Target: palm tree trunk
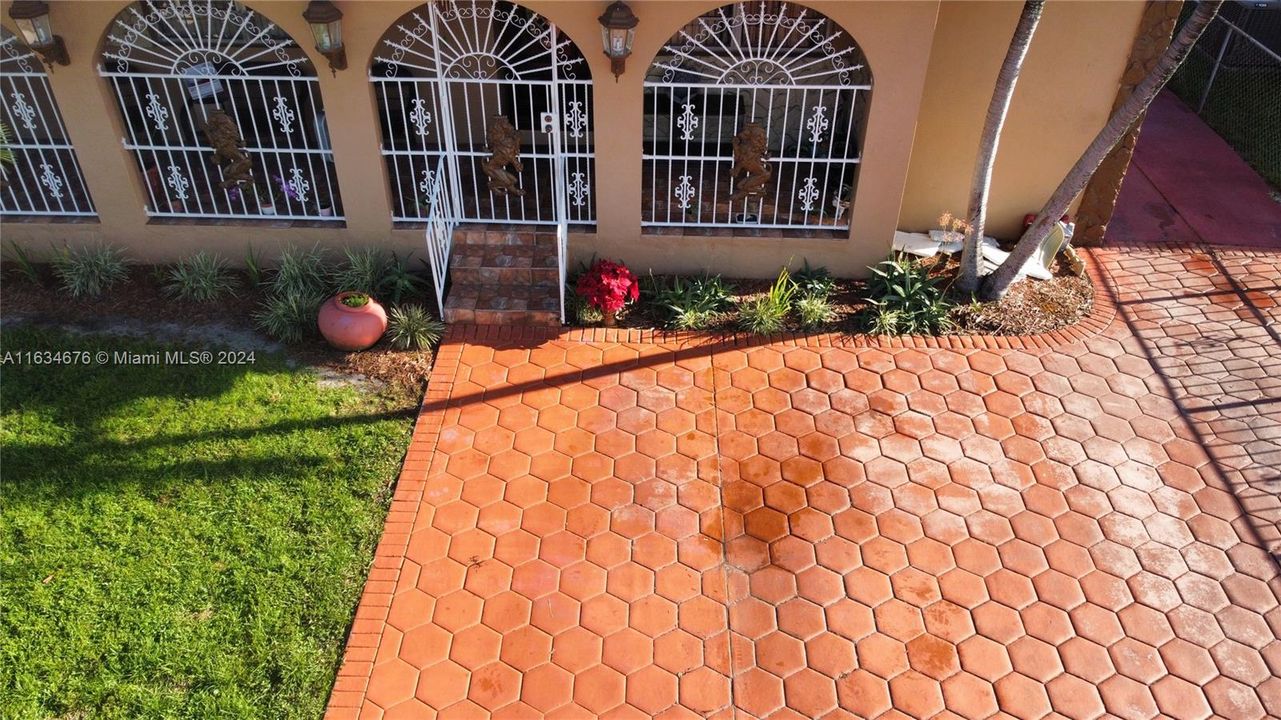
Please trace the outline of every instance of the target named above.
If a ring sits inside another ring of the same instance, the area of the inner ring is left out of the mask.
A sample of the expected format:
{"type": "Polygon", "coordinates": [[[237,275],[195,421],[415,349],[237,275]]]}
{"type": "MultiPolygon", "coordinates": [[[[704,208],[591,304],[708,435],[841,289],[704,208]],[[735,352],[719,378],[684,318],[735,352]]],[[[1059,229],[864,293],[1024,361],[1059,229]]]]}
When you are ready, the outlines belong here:
{"type": "Polygon", "coordinates": [[[983,296],[991,300],[1003,296],[1025,263],[1046,239],[1052,227],[1069,209],[1072,201],[1082,191],[1097,168],[1155,98],[1189,54],[1193,46],[1219,11],[1223,0],[1202,0],[1147,76],[1113,115],[1067,174],[1026,231],[1009,257],[983,282],[983,296]]]}
{"type": "Polygon", "coordinates": [[[967,215],[968,227],[963,248],[957,287],[961,292],[972,293],[978,289],[979,273],[982,255],[980,245],[984,232],[988,199],[995,160],[1003,127],[1023,63],[1044,8],[1044,0],[1026,0],[1020,18],[998,76],[983,128],[972,183],[967,215]]]}

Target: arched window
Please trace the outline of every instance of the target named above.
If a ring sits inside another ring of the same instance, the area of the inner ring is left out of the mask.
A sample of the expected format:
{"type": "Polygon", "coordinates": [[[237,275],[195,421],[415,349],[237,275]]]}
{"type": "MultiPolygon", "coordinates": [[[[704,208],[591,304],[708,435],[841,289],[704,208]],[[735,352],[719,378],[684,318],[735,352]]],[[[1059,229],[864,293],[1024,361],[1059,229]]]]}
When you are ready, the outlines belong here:
{"type": "Polygon", "coordinates": [[[383,35],[371,71],[381,118],[382,146],[392,187],[396,221],[422,221],[429,215],[427,195],[437,172],[450,172],[459,219],[476,222],[555,224],[562,210],[570,224],[594,223],[592,93],[590,70],[577,46],[541,16],[506,0],[460,0],[429,3],[403,16],[383,35]],[[518,191],[494,192],[484,164],[491,158],[490,132],[499,119],[510,123],[519,139],[519,170],[509,165],[499,171],[510,172],[518,191]],[[554,113],[555,136],[543,127],[542,113],[554,113]]]}
{"type": "Polygon", "coordinates": [[[12,165],[0,164],[0,214],[33,216],[97,216],[74,151],[67,136],[58,107],[40,60],[7,29],[0,28],[0,105],[4,112],[0,118],[9,133],[5,146],[13,155],[12,165]]]}
{"type": "Polygon", "coordinates": [[[112,85],[126,128],[125,147],[134,153],[148,193],[148,214],[159,217],[280,219],[334,221],[343,219],[321,94],[311,62],[289,35],[253,10],[230,0],[141,0],[121,10],[107,31],[102,72],[112,85]]]}
{"type": "Polygon", "coordinates": [[[659,51],[645,79],[644,186],[642,221],[645,226],[848,229],[859,161],[862,132],[871,89],[871,72],[859,48],[842,28],[814,10],[781,2],[741,2],[717,8],[688,23],[659,51]]]}

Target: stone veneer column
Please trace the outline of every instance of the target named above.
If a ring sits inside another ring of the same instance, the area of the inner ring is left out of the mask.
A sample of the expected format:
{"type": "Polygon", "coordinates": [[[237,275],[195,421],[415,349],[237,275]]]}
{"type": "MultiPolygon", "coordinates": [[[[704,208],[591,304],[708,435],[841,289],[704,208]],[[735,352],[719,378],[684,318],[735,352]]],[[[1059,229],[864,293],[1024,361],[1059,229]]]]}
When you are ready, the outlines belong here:
{"type": "MultiPolygon", "coordinates": [[[[1103,161],[1084,191],[1077,214],[1076,223],[1077,228],[1073,239],[1074,245],[1097,245],[1102,243],[1114,211],[1120,188],[1130,163],[1144,117],[1140,117],[1122,140],[1103,161]]],[[[1113,112],[1130,96],[1136,85],[1142,81],[1169,43],[1182,3],[1151,0],[1147,4],[1113,107],[1113,112]]]]}

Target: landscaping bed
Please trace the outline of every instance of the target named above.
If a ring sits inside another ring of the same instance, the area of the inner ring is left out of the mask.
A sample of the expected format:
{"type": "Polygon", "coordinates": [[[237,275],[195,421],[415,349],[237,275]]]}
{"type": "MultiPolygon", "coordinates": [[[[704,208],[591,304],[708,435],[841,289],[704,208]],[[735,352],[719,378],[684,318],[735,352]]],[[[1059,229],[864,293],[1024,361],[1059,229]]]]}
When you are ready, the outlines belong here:
{"type": "MultiPolygon", "coordinates": [[[[432,362],[431,348],[396,349],[387,338],[367,351],[350,353],[331,348],[314,333],[294,343],[278,343],[263,332],[255,317],[271,293],[268,287],[241,270],[225,269],[230,288],[212,301],[187,300],[173,295],[165,266],[127,265],[124,276],[96,296],[69,297],[48,265],[31,265],[24,274],[11,264],[0,283],[0,303],[4,319],[78,330],[137,335],[149,325],[166,335],[182,335],[192,342],[219,342],[245,348],[288,349],[291,362],[312,365],[343,374],[360,375],[418,393],[424,388],[432,362]],[[173,333],[164,333],[164,325],[169,325],[173,333]]],[[[425,307],[435,302],[425,285],[407,294],[403,301],[425,307]]]]}
{"type": "MultiPolygon", "coordinates": [[[[368,385],[324,382],[315,371],[284,352],[254,349],[252,361],[227,364],[32,363],[31,351],[82,350],[149,355],[191,346],[8,324],[0,333],[3,381],[0,385],[0,457],[5,477],[0,495],[0,718],[315,718],[321,716],[410,434],[419,395],[388,386],[376,393],[368,385]]],[[[146,295],[139,283],[117,299],[63,311],[68,322],[108,307],[123,311],[146,295]]],[[[29,302],[22,311],[59,317],[32,286],[20,292],[6,280],[4,300],[29,302]]],[[[154,306],[155,316],[189,322],[177,308],[154,306]]]]}
{"type": "MultiPolygon", "coordinates": [[[[941,254],[929,259],[903,259],[906,264],[935,287],[939,296],[935,327],[887,333],[877,323],[878,309],[872,301],[884,291],[868,280],[829,277],[816,283],[811,276],[825,274],[823,269],[805,269],[788,274],[795,288],[774,332],[804,334],[836,333],[843,334],[1031,335],[1049,332],[1075,324],[1092,312],[1094,289],[1089,278],[1075,276],[1061,258],[1055,261],[1050,280],[1023,279],[1013,284],[1007,294],[999,300],[978,302],[951,289],[960,265],[955,258],[941,254]],[[819,322],[806,322],[796,302],[807,295],[820,295],[828,315],[819,322]],[[805,292],[803,286],[815,287],[827,283],[825,290],[805,292]]],[[[743,320],[743,309],[757,302],[767,302],[771,291],[779,281],[682,275],[640,276],[638,298],[618,313],[618,326],[641,329],[694,330],[718,334],[753,333],[743,320]],[[696,289],[678,294],[675,289],[691,287],[696,289]],[[695,323],[682,315],[695,315],[695,323]]],[[[570,320],[579,325],[601,325],[602,315],[572,292],[573,280],[567,298],[570,320]]],[[[588,270],[581,266],[575,278],[588,270]]]]}

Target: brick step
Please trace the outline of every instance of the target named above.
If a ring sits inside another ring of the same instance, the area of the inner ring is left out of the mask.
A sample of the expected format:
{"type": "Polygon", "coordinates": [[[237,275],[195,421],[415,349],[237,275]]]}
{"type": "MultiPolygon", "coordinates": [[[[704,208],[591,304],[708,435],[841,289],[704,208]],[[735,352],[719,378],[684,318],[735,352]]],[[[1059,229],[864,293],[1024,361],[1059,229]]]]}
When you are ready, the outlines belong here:
{"type": "Polygon", "coordinates": [[[559,274],[556,268],[485,267],[470,268],[454,266],[450,271],[451,280],[457,284],[535,285],[555,288],[559,280],[559,274]]]}
{"type": "Polygon", "coordinates": [[[555,284],[547,285],[521,285],[489,283],[464,283],[455,278],[449,292],[444,313],[447,322],[505,325],[527,324],[532,325],[560,325],[559,292],[555,284]]]}
{"type": "Polygon", "coordinates": [[[554,232],[536,232],[526,228],[518,229],[498,229],[482,227],[469,228],[464,226],[455,230],[453,240],[454,246],[517,246],[550,248],[554,251],[556,247],[556,236],[554,232]]]}

